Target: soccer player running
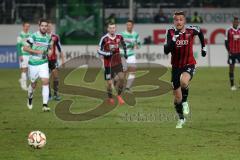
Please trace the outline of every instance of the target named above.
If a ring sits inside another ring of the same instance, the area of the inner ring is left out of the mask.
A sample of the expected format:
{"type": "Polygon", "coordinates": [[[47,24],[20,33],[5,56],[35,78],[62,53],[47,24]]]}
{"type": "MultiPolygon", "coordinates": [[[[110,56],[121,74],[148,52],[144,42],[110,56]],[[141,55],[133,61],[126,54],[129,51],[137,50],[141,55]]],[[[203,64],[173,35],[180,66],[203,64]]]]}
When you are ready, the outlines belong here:
{"type": "Polygon", "coordinates": [[[235,64],[236,62],[240,63],[240,28],[238,28],[239,22],[238,17],[234,17],[232,23],[232,27],[226,30],[225,45],[228,52],[228,58],[229,70],[229,74],[231,89],[233,91],[237,89],[234,84],[234,72],[235,64]]]}
{"type": "Polygon", "coordinates": [[[27,105],[29,109],[32,109],[33,105],[32,106],[33,94],[37,84],[37,79],[41,77],[42,84],[42,88],[43,106],[42,110],[45,112],[46,111],[50,111],[50,108],[48,107],[49,91],[49,77],[48,58],[48,54],[51,54],[51,50],[52,46],[51,38],[52,37],[47,34],[48,21],[45,19],[40,19],[39,24],[39,31],[38,31],[34,33],[29,37],[27,41],[29,43],[25,46],[24,47],[24,51],[28,52],[30,53],[29,62],[29,76],[31,83],[31,85],[29,85],[28,92],[28,101],[27,105]]]}
{"type": "Polygon", "coordinates": [[[98,53],[103,57],[104,63],[105,72],[104,73],[105,79],[107,83],[108,102],[112,105],[115,104],[112,93],[112,86],[114,85],[117,91],[117,97],[119,104],[119,105],[123,105],[126,102],[122,99],[121,95],[124,85],[124,76],[123,69],[120,52],[120,46],[122,46],[124,50],[124,56],[127,60],[126,45],[122,36],[118,34],[116,34],[116,25],[112,23],[109,23],[107,29],[108,33],[101,38],[99,45],[98,53]]]}
{"type": "Polygon", "coordinates": [[[174,27],[168,29],[166,35],[166,39],[164,47],[164,53],[168,55],[171,51],[172,58],[171,56],[172,72],[172,79],[174,99],[174,103],[176,111],[179,117],[178,124],[177,122],[176,128],[182,128],[183,124],[185,123],[185,119],[184,114],[189,114],[189,107],[187,101],[189,89],[189,83],[193,77],[195,71],[195,67],[196,61],[193,54],[193,48],[194,36],[198,34],[201,44],[202,48],[201,53],[204,58],[206,55],[206,49],[204,40],[204,36],[202,32],[199,27],[195,26],[185,26],[186,18],[184,12],[180,11],[179,12],[175,12],[174,17],[174,27]]]}
{"type": "Polygon", "coordinates": [[[51,85],[49,82],[49,99],[53,98],[53,99],[57,101],[61,100],[61,98],[58,94],[59,83],[58,68],[58,57],[56,51],[57,48],[58,52],[59,54],[60,52],[60,57],[63,65],[64,63],[64,56],[63,54],[61,45],[59,36],[53,33],[53,28],[52,23],[49,22],[48,25],[47,33],[51,36],[52,41],[53,45],[52,52],[49,56],[48,54],[48,62],[50,73],[52,74],[53,78],[53,86],[54,94],[52,98],[51,91],[51,85]]]}
{"type": "Polygon", "coordinates": [[[31,34],[30,30],[29,32],[30,26],[31,25],[27,22],[24,22],[22,26],[22,30],[18,36],[17,39],[17,51],[19,59],[20,66],[21,72],[21,78],[19,80],[21,88],[26,91],[28,90],[27,85],[27,77],[28,67],[29,53],[23,50],[24,45],[25,45],[28,38],[31,34]]]}
{"type": "Polygon", "coordinates": [[[126,24],[126,31],[123,31],[121,34],[123,37],[126,44],[128,58],[126,60],[124,57],[124,52],[121,48],[121,53],[122,57],[123,67],[127,81],[125,89],[126,92],[130,91],[130,89],[133,83],[135,78],[136,66],[136,61],[135,50],[140,48],[141,42],[140,43],[140,38],[138,33],[134,31],[134,24],[133,20],[128,20],[126,24]]]}

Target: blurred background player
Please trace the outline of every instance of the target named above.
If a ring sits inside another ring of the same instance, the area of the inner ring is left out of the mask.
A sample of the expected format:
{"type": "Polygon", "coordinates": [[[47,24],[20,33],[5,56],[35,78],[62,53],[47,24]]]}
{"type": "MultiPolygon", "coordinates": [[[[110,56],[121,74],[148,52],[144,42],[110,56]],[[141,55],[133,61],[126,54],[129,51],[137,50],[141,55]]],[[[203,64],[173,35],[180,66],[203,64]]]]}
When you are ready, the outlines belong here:
{"type": "Polygon", "coordinates": [[[121,96],[122,90],[123,92],[124,82],[124,76],[123,69],[119,47],[122,46],[124,50],[124,56],[127,60],[126,45],[122,36],[118,34],[116,34],[116,25],[113,23],[109,23],[107,29],[108,33],[101,38],[99,45],[98,53],[102,56],[103,56],[104,62],[105,71],[104,74],[107,85],[108,98],[109,103],[113,105],[115,103],[113,98],[112,91],[112,90],[113,83],[117,91],[117,98],[120,105],[122,105],[125,103],[121,96]]]}
{"type": "Polygon", "coordinates": [[[31,34],[30,30],[29,32],[30,26],[31,25],[27,22],[24,22],[22,26],[22,30],[17,38],[17,51],[19,59],[20,66],[21,72],[21,78],[19,80],[21,88],[26,91],[28,90],[27,85],[27,77],[28,67],[29,53],[23,50],[24,44],[25,46],[27,42],[26,42],[28,38],[31,34]]]}
{"type": "Polygon", "coordinates": [[[167,54],[171,51],[172,59],[171,57],[172,71],[172,79],[174,99],[175,109],[179,116],[179,120],[175,128],[182,128],[182,126],[185,122],[184,114],[189,114],[189,107],[187,102],[188,92],[189,83],[192,78],[195,71],[195,67],[196,61],[193,54],[193,49],[194,35],[198,35],[201,43],[202,49],[202,56],[205,57],[206,55],[206,49],[204,40],[204,36],[202,32],[199,27],[189,26],[190,27],[185,27],[186,19],[185,15],[183,11],[178,11],[180,12],[175,12],[174,17],[174,28],[168,29],[166,35],[166,39],[164,47],[164,53],[167,54]]]}
{"type": "MultiPolygon", "coordinates": [[[[136,57],[135,52],[134,50],[139,48],[141,44],[140,41],[139,34],[133,30],[134,26],[134,22],[132,20],[128,20],[126,24],[126,30],[121,33],[121,34],[123,37],[126,44],[127,52],[127,58],[128,59],[122,58],[124,73],[125,71],[125,76],[127,80],[126,86],[125,87],[125,91],[130,91],[130,89],[133,83],[135,78],[136,66],[136,57]]],[[[121,53],[122,57],[124,57],[124,51],[125,50],[121,49],[121,53]]]]}
{"type": "Polygon", "coordinates": [[[54,94],[52,98],[51,92],[51,82],[49,82],[49,99],[51,99],[53,98],[54,100],[59,101],[61,98],[58,94],[59,79],[58,72],[58,57],[56,49],[58,50],[58,53],[60,53],[60,57],[62,62],[61,64],[64,64],[64,54],[63,54],[61,45],[59,36],[54,33],[53,32],[53,27],[52,23],[49,22],[48,24],[48,28],[47,32],[51,37],[53,45],[52,52],[49,56],[48,54],[48,63],[50,72],[53,78],[53,86],[54,94]]]}
{"type": "Polygon", "coordinates": [[[47,55],[52,53],[51,52],[52,45],[51,42],[51,36],[47,34],[48,21],[45,19],[41,19],[39,22],[39,31],[38,31],[34,33],[29,37],[27,41],[29,43],[25,46],[24,47],[24,51],[25,51],[30,53],[29,62],[29,76],[31,83],[31,85],[29,85],[28,92],[28,101],[27,105],[29,109],[32,109],[33,105],[32,106],[33,94],[37,84],[37,79],[41,77],[42,84],[42,88],[43,106],[42,110],[45,111],[50,111],[50,108],[48,107],[49,91],[49,75],[48,60],[47,55]]]}
{"type": "Polygon", "coordinates": [[[232,25],[233,26],[226,30],[225,45],[228,52],[228,56],[229,72],[229,76],[230,80],[231,90],[233,90],[233,91],[237,89],[234,84],[234,72],[235,64],[236,62],[240,63],[240,29],[238,28],[239,22],[238,17],[234,17],[233,20],[232,25]]]}

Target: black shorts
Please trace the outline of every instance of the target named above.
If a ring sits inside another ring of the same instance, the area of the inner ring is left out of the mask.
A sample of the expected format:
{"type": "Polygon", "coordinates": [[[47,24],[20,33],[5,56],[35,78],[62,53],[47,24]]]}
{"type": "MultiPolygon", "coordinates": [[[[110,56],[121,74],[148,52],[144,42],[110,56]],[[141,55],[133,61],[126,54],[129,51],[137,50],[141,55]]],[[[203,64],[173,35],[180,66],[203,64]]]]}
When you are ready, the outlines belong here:
{"type": "Polygon", "coordinates": [[[186,66],[182,68],[172,67],[172,78],[171,80],[173,87],[174,90],[178,89],[180,86],[180,78],[182,73],[185,72],[189,73],[191,77],[190,81],[192,79],[195,72],[195,65],[188,65],[190,66],[186,66]]]}
{"type": "Polygon", "coordinates": [[[105,67],[104,75],[105,79],[105,80],[109,80],[114,79],[117,74],[118,76],[118,73],[123,72],[123,68],[122,64],[119,64],[119,65],[111,67],[105,67]]]}
{"type": "Polygon", "coordinates": [[[55,59],[54,61],[48,61],[48,64],[50,72],[53,70],[58,68],[58,63],[55,59]]]}
{"type": "Polygon", "coordinates": [[[237,55],[231,54],[233,55],[229,55],[228,58],[228,64],[231,65],[235,64],[236,63],[240,63],[240,54],[235,54],[237,55]]]}

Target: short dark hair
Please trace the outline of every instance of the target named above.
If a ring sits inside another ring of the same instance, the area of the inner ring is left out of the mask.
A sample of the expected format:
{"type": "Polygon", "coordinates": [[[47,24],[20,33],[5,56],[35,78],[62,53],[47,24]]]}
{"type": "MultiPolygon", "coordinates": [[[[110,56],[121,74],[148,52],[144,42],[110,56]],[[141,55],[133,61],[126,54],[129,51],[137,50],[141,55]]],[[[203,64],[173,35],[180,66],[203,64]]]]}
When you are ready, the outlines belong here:
{"type": "Polygon", "coordinates": [[[185,12],[183,11],[175,11],[174,14],[174,16],[181,15],[183,15],[185,18],[185,12]]]}
{"type": "Polygon", "coordinates": [[[112,22],[108,23],[107,27],[108,26],[113,25],[117,25],[115,23],[112,22]]]}
{"type": "Polygon", "coordinates": [[[233,21],[238,21],[239,20],[237,16],[234,16],[233,19],[233,21]]]}
{"type": "Polygon", "coordinates": [[[42,25],[40,24],[44,22],[48,23],[50,22],[46,19],[42,18],[39,20],[39,25],[42,25]]]}
{"type": "Polygon", "coordinates": [[[134,24],[134,21],[130,19],[126,21],[128,22],[126,23],[130,23],[134,24]]]}
{"type": "Polygon", "coordinates": [[[27,21],[24,21],[22,24],[23,27],[25,24],[31,24],[27,21]]]}

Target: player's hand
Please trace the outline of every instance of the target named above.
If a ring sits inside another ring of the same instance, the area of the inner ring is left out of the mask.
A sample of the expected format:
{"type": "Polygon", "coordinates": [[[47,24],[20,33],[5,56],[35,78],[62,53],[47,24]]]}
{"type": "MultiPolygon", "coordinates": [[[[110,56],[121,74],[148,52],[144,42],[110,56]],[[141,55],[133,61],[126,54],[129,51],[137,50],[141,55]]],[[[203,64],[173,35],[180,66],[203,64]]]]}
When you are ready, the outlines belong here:
{"type": "Polygon", "coordinates": [[[110,51],[109,54],[109,56],[112,56],[114,52],[112,51],[110,51]]]}
{"type": "Polygon", "coordinates": [[[205,57],[207,53],[207,48],[205,47],[203,47],[201,51],[202,57],[205,57]]]}
{"type": "Polygon", "coordinates": [[[232,56],[231,52],[228,52],[229,57],[233,57],[232,56]]]}
{"type": "Polygon", "coordinates": [[[19,61],[22,62],[23,60],[23,56],[19,56],[19,61]]]}
{"type": "Polygon", "coordinates": [[[181,31],[177,30],[174,32],[174,36],[172,37],[172,41],[174,41],[175,42],[179,36],[180,32],[181,31]]]}
{"type": "Polygon", "coordinates": [[[49,57],[52,55],[52,50],[50,48],[47,52],[49,57]]]}
{"type": "Polygon", "coordinates": [[[128,59],[128,56],[125,52],[124,57],[126,59],[128,59]]]}
{"type": "Polygon", "coordinates": [[[45,51],[39,50],[35,50],[35,54],[43,54],[44,52],[45,51]]]}
{"type": "Polygon", "coordinates": [[[139,46],[138,45],[134,45],[134,49],[139,49],[139,46]]]}
{"type": "Polygon", "coordinates": [[[48,51],[43,51],[42,55],[42,59],[47,59],[48,57],[48,51]]]}

